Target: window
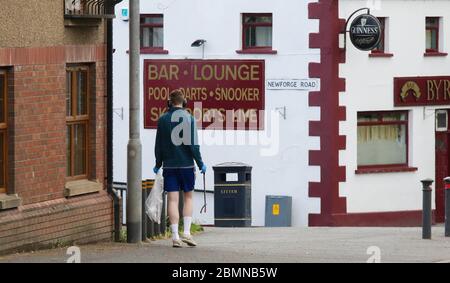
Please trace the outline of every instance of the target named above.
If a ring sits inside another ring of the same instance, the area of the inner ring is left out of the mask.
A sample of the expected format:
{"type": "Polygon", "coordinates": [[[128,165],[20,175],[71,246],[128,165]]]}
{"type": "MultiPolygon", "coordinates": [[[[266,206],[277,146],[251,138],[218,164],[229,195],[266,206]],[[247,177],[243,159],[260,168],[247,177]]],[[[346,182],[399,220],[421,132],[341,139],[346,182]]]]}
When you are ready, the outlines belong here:
{"type": "Polygon", "coordinates": [[[448,131],[448,110],[437,110],[436,113],[436,132],[444,132],[448,131]]]}
{"type": "Polygon", "coordinates": [[[6,71],[0,70],[0,193],[6,193],[6,183],[7,153],[7,76],[6,71]]]}
{"type": "Polygon", "coordinates": [[[426,20],[426,52],[429,53],[436,52],[434,53],[439,52],[439,32],[440,18],[436,17],[427,17],[426,20]]]}
{"type": "Polygon", "coordinates": [[[381,28],[381,37],[379,45],[369,53],[369,57],[386,57],[386,58],[395,56],[393,54],[388,52],[388,37],[389,19],[385,17],[378,17],[379,22],[380,20],[381,28]]]}
{"type": "Polygon", "coordinates": [[[66,114],[67,134],[66,132],[67,174],[68,179],[85,179],[88,175],[88,136],[89,114],[89,71],[88,67],[73,67],[67,69],[67,75],[66,114]]]}
{"type": "Polygon", "coordinates": [[[158,53],[167,54],[167,51],[163,50],[164,36],[163,19],[163,15],[150,14],[152,15],[141,15],[140,20],[140,43],[141,53],[158,53]]]}
{"type": "Polygon", "coordinates": [[[265,53],[273,53],[272,48],[272,14],[243,14],[243,51],[251,51],[265,53]]]}
{"type": "Polygon", "coordinates": [[[408,163],[408,112],[404,111],[397,111],[395,112],[370,112],[358,113],[357,142],[357,159],[358,169],[372,167],[407,167],[408,163]]]}
{"type": "Polygon", "coordinates": [[[383,18],[379,17],[378,20],[380,21],[381,27],[381,39],[379,44],[376,48],[371,51],[374,53],[385,53],[385,46],[386,28],[386,18],[383,18]]]}

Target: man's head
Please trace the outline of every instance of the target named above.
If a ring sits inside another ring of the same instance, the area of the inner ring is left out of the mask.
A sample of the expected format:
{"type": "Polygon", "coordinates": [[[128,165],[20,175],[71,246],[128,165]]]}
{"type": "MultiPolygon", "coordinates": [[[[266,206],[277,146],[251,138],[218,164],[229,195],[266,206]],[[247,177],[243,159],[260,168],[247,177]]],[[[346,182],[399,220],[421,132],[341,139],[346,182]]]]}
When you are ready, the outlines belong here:
{"type": "Polygon", "coordinates": [[[185,107],[186,101],[184,94],[178,89],[174,90],[170,93],[169,101],[170,100],[171,107],[185,107]]]}

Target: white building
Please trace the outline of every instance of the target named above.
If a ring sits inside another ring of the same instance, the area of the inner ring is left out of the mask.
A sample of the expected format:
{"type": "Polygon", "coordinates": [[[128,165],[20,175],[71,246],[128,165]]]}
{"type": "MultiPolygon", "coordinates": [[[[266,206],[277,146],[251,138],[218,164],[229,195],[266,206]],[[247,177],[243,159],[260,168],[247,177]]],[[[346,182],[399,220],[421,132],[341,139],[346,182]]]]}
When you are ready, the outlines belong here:
{"type": "MultiPolygon", "coordinates": [[[[382,19],[385,24],[384,49],[376,53],[358,51],[348,42],[345,63],[340,65],[340,76],[346,80],[346,90],[340,94],[340,105],[345,106],[347,111],[346,120],[340,124],[340,135],[346,136],[347,142],[346,149],[340,152],[340,164],[345,165],[347,174],[346,182],[340,183],[340,196],[346,198],[348,214],[353,214],[346,223],[365,225],[408,225],[419,224],[421,220],[422,194],[420,180],[428,178],[434,179],[436,186],[433,195],[437,197],[433,204],[436,209],[437,220],[443,222],[443,178],[449,175],[448,131],[445,125],[448,120],[443,115],[444,128],[437,132],[435,128],[436,111],[450,108],[450,85],[450,59],[446,52],[450,51],[450,1],[426,1],[391,0],[387,1],[370,1],[371,14],[382,19]],[[369,115],[361,114],[367,110],[372,118],[375,113],[383,114],[386,120],[392,120],[383,111],[393,111],[399,116],[400,111],[404,111],[404,126],[384,126],[384,128],[357,126],[359,122],[368,121],[369,115]],[[402,102],[400,95],[407,81],[415,83],[420,87],[421,96],[417,99],[413,90],[402,102]],[[386,136],[387,131],[392,131],[396,127],[400,129],[395,138],[386,136]],[[366,140],[369,129],[379,137],[366,140]],[[398,85],[393,84],[397,78],[398,85]],[[394,104],[394,96],[398,103],[394,104]]],[[[339,13],[340,18],[348,18],[352,12],[367,5],[368,1],[342,0],[340,4],[339,13]]]]}
{"type": "MultiPolygon", "coordinates": [[[[176,1],[172,0],[152,1],[143,0],[141,4],[141,14],[146,15],[161,15],[163,18],[148,18],[148,22],[162,22],[163,30],[157,30],[152,38],[146,31],[142,37],[146,45],[154,45],[162,47],[158,49],[143,49],[141,71],[144,76],[144,60],[163,59],[168,60],[202,59],[207,60],[263,60],[265,64],[265,79],[309,79],[308,71],[309,63],[319,61],[319,50],[309,48],[308,41],[309,34],[318,30],[318,21],[308,19],[308,1],[286,0],[280,2],[271,0],[254,1],[250,0],[190,0],[176,1]],[[260,51],[243,50],[243,14],[259,13],[254,17],[269,16],[272,20],[272,25],[257,31],[256,45],[273,45],[260,51]],[[201,48],[190,47],[196,39],[205,39],[204,56],[201,48]]],[[[220,163],[234,161],[246,163],[253,167],[252,186],[252,225],[265,226],[265,195],[278,195],[293,196],[292,224],[296,226],[308,226],[308,213],[318,213],[320,208],[319,200],[308,196],[308,182],[319,180],[319,169],[308,165],[308,152],[319,148],[319,139],[309,137],[308,128],[309,121],[319,119],[319,113],[317,108],[308,107],[308,91],[300,90],[265,90],[264,104],[266,112],[276,111],[274,116],[279,120],[279,133],[270,131],[270,120],[266,120],[265,131],[226,131],[227,136],[247,133],[263,142],[269,140],[271,145],[213,145],[202,144],[201,149],[205,163],[210,167],[207,176],[207,190],[213,190],[214,183],[212,166],[220,163]],[[270,138],[261,140],[260,135],[270,138]],[[281,117],[285,112],[286,120],[281,117]]],[[[123,111],[123,119],[115,114],[114,163],[114,170],[115,181],[126,182],[126,148],[128,140],[128,22],[126,17],[121,16],[122,10],[128,8],[128,1],[124,1],[116,7],[117,20],[114,25],[114,45],[116,50],[114,56],[114,107],[119,114],[123,111]]],[[[142,122],[143,164],[143,178],[153,178],[155,129],[145,129],[142,122]]],[[[203,200],[202,193],[197,193],[195,198],[196,206],[194,218],[201,223],[214,224],[213,196],[209,194],[207,215],[199,215],[203,200]]],[[[201,131],[200,135],[211,135],[212,130],[201,131]]],[[[202,189],[201,179],[198,178],[197,189],[202,189]]],[[[225,131],[215,131],[215,135],[222,135],[225,131]]]]}
{"type": "MultiPolygon", "coordinates": [[[[204,160],[208,166],[207,189],[214,190],[212,166],[225,162],[242,162],[253,166],[252,189],[252,226],[265,226],[265,196],[270,195],[292,196],[292,226],[401,226],[418,225],[421,217],[422,194],[420,180],[430,178],[438,180],[435,201],[437,220],[441,221],[443,185],[441,179],[449,174],[448,123],[444,110],[450,108],[450,60],[446,54],[450,49],[450,1],[372,0],[279,1],[271,0],[171,0],[145,1],[141,3],[142,24],[141,49],[142,96],[144,104],[142,108],[143,179],[153,178],[155,131],[153,127],[159,112],[164,110],[166,89],[182,87],[198,100],[208,100],[222,94],[222,99],[205,108],[244,109],[250,118],[254,110],[265,110],[268,115],[261,130],[201,130],[200,135],[204,160]],[[374,52],[359,52],[348,39],[345,50],[342,33],[347,19],[354,11],[370,6],[372,15],[379,17],[384,25],[384,43],[374,52]],[[223,86],[227,89],[246,87],[256,91],[257,102],[227,102],[223,98],[223,86]],[[250,73],[234,74],[237,79],[224,82],[210,77],[208,72],[199,75],[198,70],[206,65],[206,72],[222,67],[237,70],[251,70],[255,63],[254,82],[250,73]],[[294,90],[282,85],[270,84],[273,80],[304,80],[309,83],[294,90]],[[246,134],[257,144],[240,145],[229,141],[246,134]],[[190,47],[195,40],[207,40],[202,47],[190,47]],[[441,117],[439,131],[435,131],[436,116],[441,117]]],[[[116,114],[115,118],[114,157],[115,181],[126,182],[126,148],[128,140],[128,23],[126,13],[129,1],[124,1],[116,7],[117,20],[114,25],[114,93],[114,106],[116,114]]],[[[199,214],[203,196],[197,192],[194,219],[203,224],[214,224],[213,195],[208,195],[208,214],[199,214]]],[[[200,178],[196,189],[203,188],[200,178]]]]}

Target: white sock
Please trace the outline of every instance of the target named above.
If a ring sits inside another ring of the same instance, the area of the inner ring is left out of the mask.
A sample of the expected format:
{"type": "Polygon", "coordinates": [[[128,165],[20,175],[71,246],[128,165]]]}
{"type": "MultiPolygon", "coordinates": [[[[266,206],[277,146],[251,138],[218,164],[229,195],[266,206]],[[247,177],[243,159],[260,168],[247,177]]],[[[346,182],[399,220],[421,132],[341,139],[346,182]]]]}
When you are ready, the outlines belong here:
{"type": "Polygon", "coordinates": [[[180,225],[177,224],[171,224],[172,238],[174,240],[179,240],[178,226],[180,225]]]}
{"type": "Polygon", "coordinates": [[[191,235],[190,230],[191,230],[192,218],[193,217],[184,217],[184,234],[187,235],[191,235]]]}

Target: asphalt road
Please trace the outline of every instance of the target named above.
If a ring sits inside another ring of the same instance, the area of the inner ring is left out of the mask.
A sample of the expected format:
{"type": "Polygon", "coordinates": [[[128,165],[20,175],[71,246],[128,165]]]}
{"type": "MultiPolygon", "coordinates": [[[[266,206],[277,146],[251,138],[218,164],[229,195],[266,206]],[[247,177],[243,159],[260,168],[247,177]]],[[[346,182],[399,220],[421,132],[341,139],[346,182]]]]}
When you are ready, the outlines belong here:
{"type": "MultiPolygon", "coordinates": [[[[386,262],[450,262],[450,238],[444,238],[444,227],[436,227],[433,231],[433,240],[421,240],[421,229],[417,228],[206,228],[202,234],[196,236],[199,246],[195,248],[187,248],[177,249],[171,248],[171,240],[160,240],[138,246],[129,244],[109,243],[81,246],[81,262],[86,263],[90,262],[99,263],[109,262],[118,263],[135,263],[139,262],[150,263],[180,263],[189,262],[196,263],[200,262],[223,263],[274,263],[292,262],[296,263],[323,262],[367,262],[369,258],[386,262]]],[[[60,263],[64,262],[68,259],[67,248],[57,249],[0,257],[0,263],[37,263],[41,262],[60,263]]]]}

